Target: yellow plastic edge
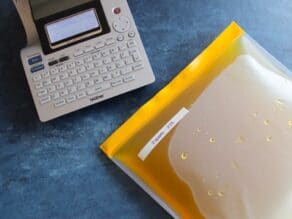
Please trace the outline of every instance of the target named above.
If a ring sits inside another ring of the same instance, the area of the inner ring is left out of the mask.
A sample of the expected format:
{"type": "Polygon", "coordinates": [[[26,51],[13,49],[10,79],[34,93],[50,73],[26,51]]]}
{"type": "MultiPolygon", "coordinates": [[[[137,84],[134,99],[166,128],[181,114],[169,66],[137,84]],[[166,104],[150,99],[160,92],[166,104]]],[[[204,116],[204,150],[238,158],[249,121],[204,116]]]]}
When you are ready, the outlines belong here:
{"type": "Polygon", "coordinates": [[[158,115],[161,111],[165,109],[172,100],[183,92],[187,86],[186,82],[183,87],[181,84],[182,80],[186,81],[185,78],[188,78],[188,83],[192,83],[192,79],[196,79],[196,74],[213,65],[216,60],[222,55],[235,40],[242,36],[245,32],[236,22],[232,22],[207,48],[184,69],[164,88],[160,91],[151,99],[145,104],[118,129],[100,146],[101,150],[110,158],[113,158],[117,151],[133,136],[146,124],[158,115]],[[170,92],[164,92],[171,88],[176,87],[170,92]],[[159,107],[150,107],[154,104],[159,104],[159,107]],[[150,114],[149,109],[152,109],[150,114]]]}

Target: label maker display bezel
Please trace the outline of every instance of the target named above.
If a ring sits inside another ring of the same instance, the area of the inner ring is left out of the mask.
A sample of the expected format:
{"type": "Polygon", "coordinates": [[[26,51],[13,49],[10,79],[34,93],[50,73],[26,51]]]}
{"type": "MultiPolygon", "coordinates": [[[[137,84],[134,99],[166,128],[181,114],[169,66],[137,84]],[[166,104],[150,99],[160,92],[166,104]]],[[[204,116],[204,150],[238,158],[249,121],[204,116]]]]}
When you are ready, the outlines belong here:
{"type": "Polygon", "coordinates": [[[105,13],[102,7],[100,0],[93,0],[93,1],[79,5],[75,7],[56,13],[46,17],[34,20],[39,36],[41,45],[43,50],[43,53],[47,55],[48,54],[58,51],[79,43],[96,37],[102,35],[109,33],[110,29],[106,18],[105,13]],[[46,27],[51,24],[70,17],[77,15],[90,10],[94,10],[96,14],[100,27],[95,29],[90,30],[82,33],[57,42],[55,43],[51,43],[48,34],[46,27]]]}

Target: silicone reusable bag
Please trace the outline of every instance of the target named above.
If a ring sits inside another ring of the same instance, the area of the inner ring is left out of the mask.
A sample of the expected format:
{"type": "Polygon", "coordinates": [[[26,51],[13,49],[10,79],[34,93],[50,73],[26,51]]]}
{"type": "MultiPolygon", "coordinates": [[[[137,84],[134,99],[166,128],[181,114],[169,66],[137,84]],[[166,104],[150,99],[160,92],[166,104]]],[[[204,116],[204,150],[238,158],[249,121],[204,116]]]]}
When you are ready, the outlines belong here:
{"type": "Polygon", "coordinates": [[[110,158],[175,218],[240,219],[292,219],[292,92],[291,73],[248,36],[236,23],[232,23],[219,37],[169,84],[147,103],[100,146],[106,155],[110,158]]]}

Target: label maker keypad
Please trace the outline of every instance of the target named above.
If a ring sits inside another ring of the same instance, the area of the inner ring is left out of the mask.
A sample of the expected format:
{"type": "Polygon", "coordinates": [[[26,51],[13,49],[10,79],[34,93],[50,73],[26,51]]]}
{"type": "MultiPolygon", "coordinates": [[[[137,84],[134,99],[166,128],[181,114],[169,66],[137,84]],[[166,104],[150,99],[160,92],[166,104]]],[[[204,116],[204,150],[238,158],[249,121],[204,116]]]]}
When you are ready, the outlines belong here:
{"type": "MultiPolygon", "coordinates": [[[[95,94],[100,93],[100,94],[105,90],[110,89],[135,80],[135,76],[133,73],[144,68],[140,53],[137,47],[137,42],[133,39],[126,41],[122,35],[117,37],[117,39],[111,38],[103,42],[99,42],[95,47],[87,47],[82,50],[77,50],[72,57],[66,56],[48,63],[50,67],[48,70],[44,71],[43,64],[39,64],[31,68],[32,77],[34,82],[34,86],[38,96],[40,104],[52,104],[56,107],[61,107],[66,104],[69,104],[79,99],[89,97],[95,94]]],[[[31,59],[40,60],[42,59],[37,56],[31,59]]],[[[134,33],[130,31],[129,36],[134,37],[134,33]]],[[[32,62],[30,58],[28,62],[32,62]]]]}

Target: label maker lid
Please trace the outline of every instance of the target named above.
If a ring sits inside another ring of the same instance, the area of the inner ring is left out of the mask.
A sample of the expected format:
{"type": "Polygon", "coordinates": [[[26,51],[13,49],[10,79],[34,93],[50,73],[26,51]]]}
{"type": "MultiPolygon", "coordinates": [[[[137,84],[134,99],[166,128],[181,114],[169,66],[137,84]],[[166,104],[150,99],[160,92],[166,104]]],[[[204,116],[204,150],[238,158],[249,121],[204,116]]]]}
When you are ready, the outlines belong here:
{"type": "Polygon", "coordinates": [[[61,0],[63,1],[57,0],[29,0],[32,11],[33,16],[35,20],[37,20],[54,14],[77,6],[95,0],[61,0]]]}

